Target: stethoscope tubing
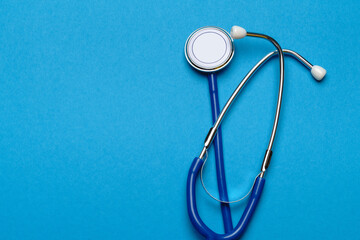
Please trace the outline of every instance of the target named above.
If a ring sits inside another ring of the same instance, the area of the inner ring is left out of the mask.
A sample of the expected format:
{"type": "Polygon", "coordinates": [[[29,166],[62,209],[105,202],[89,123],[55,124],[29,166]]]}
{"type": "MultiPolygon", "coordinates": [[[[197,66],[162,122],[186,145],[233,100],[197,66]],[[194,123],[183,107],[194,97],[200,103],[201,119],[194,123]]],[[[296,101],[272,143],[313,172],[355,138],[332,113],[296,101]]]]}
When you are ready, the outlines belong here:
{"type": "Polygon", "coordinates": [[[216,233],[206,226],[206,225],[201,219],[197,210],[196,201],[195,191],[196,187],[196,179],[203,164],[205,160],[196,157],[193,161],[188,173],[186,194],[187,198],[188,214],[191,222],[198,232],[202,235],[207,239],[230,240],[234,240],[240,238],[243,233],[248,225],[253,214],[257,206],[261,196],[265,182],[265,178],[259,176],[256,180],[252,192],[250,196],[246,207],[239,222],[231,232],[223,234],[216,233]]]}
{"type": "MultiPolygon", "coordinates": [[[[229,201],[228,196],[226,180],[225,171],[223,152],[222,135],[221,127],[220,127],[214,139],[213,143],[215,155],[215,160],[217,180],[219,196],[221,200],[225,201],[229,201]]],[[[217,82],[217,78],[216,73],[209,73],[208,76],[209,90],[211,106],[213,123],[215,123],[220,113],[218,91],[217,82]]],[[[223,221],[225,233],[229,233],[233,230],[233,226],[230,207],[229,203],[220,203],[220,205],[223,221]]]]}

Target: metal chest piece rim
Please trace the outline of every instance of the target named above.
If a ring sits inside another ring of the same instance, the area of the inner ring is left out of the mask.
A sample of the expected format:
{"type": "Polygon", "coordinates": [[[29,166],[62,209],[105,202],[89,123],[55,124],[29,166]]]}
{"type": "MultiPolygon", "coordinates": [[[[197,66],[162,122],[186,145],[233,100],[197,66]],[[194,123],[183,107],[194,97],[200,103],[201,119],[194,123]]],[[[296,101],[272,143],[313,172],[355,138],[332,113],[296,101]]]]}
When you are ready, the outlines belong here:
{"type": "Polygon", "coordinates": [[[196,30],[189,36],[186,42],[185,47],[185,55],[187,60],[191,66],[200,71],[205,72],[213,72],[218,71],[222,69],[228,65],[233,57],[234,53],[234,46],[232,37],[224,29],[217,27],[204,27],[196,30]]]}

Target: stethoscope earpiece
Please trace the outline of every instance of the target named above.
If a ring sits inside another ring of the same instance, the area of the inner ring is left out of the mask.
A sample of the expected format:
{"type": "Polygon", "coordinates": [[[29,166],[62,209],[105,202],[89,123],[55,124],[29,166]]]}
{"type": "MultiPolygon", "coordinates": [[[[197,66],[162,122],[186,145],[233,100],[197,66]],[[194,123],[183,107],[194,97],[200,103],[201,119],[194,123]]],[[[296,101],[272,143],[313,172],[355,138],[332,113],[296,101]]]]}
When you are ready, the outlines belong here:
{"type": "Polygon", "coordinates": [[[317,65],[313,65],[313,67],[311,69],[311,73],[314,78],[318,81],[321,81],[325,76],[327,72],[323,67],[317,65]]]}
{"type": "Polygon", "coordinates": [[[230,34],[233,39],[239,39],[243,38],[247,35],[247,31],[243,28],[239,26],[233,26],[231,29],[231,30],[230,34]]]}

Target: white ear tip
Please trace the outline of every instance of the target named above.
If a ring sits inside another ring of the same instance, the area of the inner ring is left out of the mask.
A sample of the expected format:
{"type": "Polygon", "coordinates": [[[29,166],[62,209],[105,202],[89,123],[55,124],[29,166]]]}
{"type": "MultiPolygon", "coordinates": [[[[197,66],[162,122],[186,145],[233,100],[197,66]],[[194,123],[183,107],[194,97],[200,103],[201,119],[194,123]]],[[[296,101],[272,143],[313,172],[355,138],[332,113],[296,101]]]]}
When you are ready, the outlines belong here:
{"type": "Polygon", "coordinates": [[[243,28],[238,26],[233,26],[231,29],[231,37],[234,39],[239,39],[243,38],[247,35],[247,31],[243,28]]]}
{"type": "Polygon", "coordinates": [[[314,65],[311,70],[312,77],[313,76],[317,81],[321,81],[325,76],[327,72],[323,67],[316,65],[314,65]]]}

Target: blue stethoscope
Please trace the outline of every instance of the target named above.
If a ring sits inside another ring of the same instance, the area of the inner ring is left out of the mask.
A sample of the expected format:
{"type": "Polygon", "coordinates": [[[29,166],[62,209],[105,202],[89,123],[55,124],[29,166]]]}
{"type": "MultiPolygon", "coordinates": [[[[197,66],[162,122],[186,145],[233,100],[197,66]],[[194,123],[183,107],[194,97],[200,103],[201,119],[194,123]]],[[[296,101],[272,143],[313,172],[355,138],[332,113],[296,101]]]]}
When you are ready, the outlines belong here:
{"type": "Polygon", "coordinates": [[[203,27],[193,32],[186,41],[185,50],[185,56],[190,65],[196,69],[202,72],[208,73],[208,79],[211,102],[213,125],[210,129],[205,139],[203,148],[199,157],[195,157],[189,170],[187,181],[187,200],[188,214],[191,222],[198,232],[207,239],[239,239],[244,232],[255,210],[260,198],[265,182],[265,172],[269,165],[272,154],[272,148],[275,137],[278,124],[281,106],[284,80],[284,54],[289,55],[295,58],[310,70],[313,77],[318,81],[322,80],[326,73],[325,69],[317,65],[313,65],[300,55],[294,51],[283,49],[280,46],[273,38],[263,34],[247,32],[246,30],[237,26],[233,26],[230,34],[218,27],[203,27]],[[268,146],[265,154],[260,173],[256,177],[252,188],[249,192],[250,196],[244,212],[237,225],[233,226],[229,204],[243,199],[229,202],[225,177],[222,142],[221,123],[230,106],[246,83],[262,65],[275,56],[279,56],[280,72],[280,80],[277,103],[274,122],[268,146]],[[230,62],[234,55],[234,48],[233,39],[240,39],[246,36],[260,38],[268,40],[275,46],[277,50],[269,53],[264,57],[250,70],[237,87],[226,103],[221,112],[219,106],[216,72],[227,66],[230,62]],[[207,193],[213,198],[221,203],[221,210],[223,219],[225,234],[220,234],[216,233],[206,226],[200,217],[197,210],[195,193],[196,181],[206,162],[208,149],[213,142],[215,150],[216,171],[219,195],[219,199],[216,198],[207,191],[201,177],[201,181],[207,193]]]}

